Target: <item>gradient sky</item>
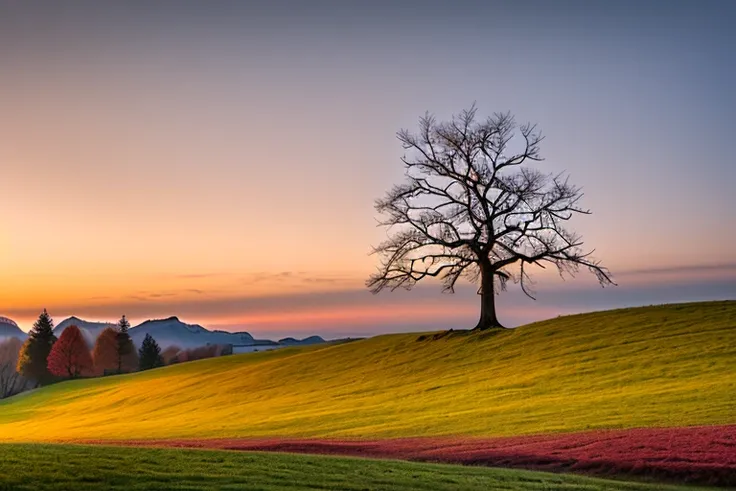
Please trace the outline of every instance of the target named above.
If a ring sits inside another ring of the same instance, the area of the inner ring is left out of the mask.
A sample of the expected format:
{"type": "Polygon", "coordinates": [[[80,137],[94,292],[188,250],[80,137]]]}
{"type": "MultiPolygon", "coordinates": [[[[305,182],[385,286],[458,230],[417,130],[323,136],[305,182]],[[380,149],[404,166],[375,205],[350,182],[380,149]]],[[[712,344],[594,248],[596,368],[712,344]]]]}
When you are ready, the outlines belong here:
{"type": "Polygon", "coordinates": [[[443,296],[435,283],[411,292],[369,294],[362,285],[378,261],[367,253],[386,235],[377,225],[372,202],[403,176],[396,130],[414,127],[426,110],[443,119],[477,101],[481,114],[511,110],[520,121],[536,121],[544,133],[542,169],[567,172],[585,191],[584,204],[594,212],[573,224],[616,277],[619,287],[601,290],[585,275],[561,285],[553,276],[540,275],[536,304],[511,291],[499,298],[500,319],[510,325],[566,313],[630,305],[736,297],[736,171],[732,147],[736,98],[734,2],[485,2],[32,2],[0,1],[0,311],[27,329],[44,306],[59,320],[71,314],[92,320],[116,319],[124,312],[135,321],[170,315],[211,327],[244,329],[264,337],[284,334],[367,335],[378,332],[472,326],[478,314],[478,299],[471,287],[443,296]]]}

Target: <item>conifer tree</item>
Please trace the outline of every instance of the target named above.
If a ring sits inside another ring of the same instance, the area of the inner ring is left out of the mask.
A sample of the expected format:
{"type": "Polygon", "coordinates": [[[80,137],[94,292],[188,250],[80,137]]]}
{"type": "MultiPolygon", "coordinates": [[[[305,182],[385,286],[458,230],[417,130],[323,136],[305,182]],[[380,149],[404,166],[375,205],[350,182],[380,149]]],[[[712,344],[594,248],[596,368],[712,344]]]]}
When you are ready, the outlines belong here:
{"type": "Polygon", "coordinates": [[[133,371],[138,363],[135,347],[128,332],[131,325],[124,314],[117,325],[117,348],[116,363],[117,373],[121,373],[133,371]]]}
{"type": "Polygon", "coordinates": [[[141,371],[163,366],[163,360],[161,354],[161,350],[155,339],[150,334],[146,334],[138,354],[139,354],[139,367],[141,371]]]}
{"type": "Polygon", "coordinates": [[[50,383],[55,379],[48,369],[48,358],[53,346],[57,339],[53,332],[53,320],[45,308],[30,331],[29,336],[19,352],[17,370],[26,378],[32,380],[41,385],[50,383]]]}
{"type": "Polygon", "coordinates": [[[118,331],[123,334],[127,334],[130,327],[130,324],[125,315],[124,314],[118,322],[118,331]]]}

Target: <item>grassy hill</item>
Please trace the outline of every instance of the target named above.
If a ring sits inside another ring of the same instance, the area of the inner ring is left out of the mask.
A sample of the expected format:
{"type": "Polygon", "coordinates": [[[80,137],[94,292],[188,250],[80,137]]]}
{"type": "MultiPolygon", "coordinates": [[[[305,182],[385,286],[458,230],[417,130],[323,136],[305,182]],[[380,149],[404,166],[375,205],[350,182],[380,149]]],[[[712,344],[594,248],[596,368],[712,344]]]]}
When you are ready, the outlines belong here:
{"type": "Polygon", "coordinates": [[[736,301],[637,308],[563,317],[506,331],[483,333],[454,333],[436,340],[418,340],[418,334],[387,335],[345,344],[286,349],[193,362],[137,374],[62,383],[0,402],[0,441],[87,439],[268,436],[277,435],[327,437],[386,437],[432,435],[478,435],[489,436],[611,428],[721,424],[736,424],[736,301]]]}

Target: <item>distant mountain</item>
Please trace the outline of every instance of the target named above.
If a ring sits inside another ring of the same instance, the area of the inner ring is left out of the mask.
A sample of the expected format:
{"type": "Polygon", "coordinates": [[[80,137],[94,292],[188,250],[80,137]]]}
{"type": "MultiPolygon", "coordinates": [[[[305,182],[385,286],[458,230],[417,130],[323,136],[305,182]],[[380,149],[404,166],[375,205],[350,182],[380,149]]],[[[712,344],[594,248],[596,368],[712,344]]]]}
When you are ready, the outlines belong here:
{"type": "Polygon", "coordinates": [[[0,342],[6,339],[14,337],[18,338],[21,340],[25,340],[27,336],[25,332],[21,330],[15,322],[8,318],[4,317],[0,317],[0,342]]]}
{"type": "Polygon", "coordinates": [[[288,346],[307,345],[324,343],[326,341],[319,336],[312,336],[299,340],[292,337],[283,338],[278,341],[278,344],[286,345],[288,346]]]}
{"type": "Polygon", "coordinates": [[[270,340],[264,339],[254,339],[253,345],[256,346],[278,346],[279,344],[278,342],[270,340]]]}
{"type": "MultiPolygon", "coordinates": [[[[218,330],[211,331],[198,324],[187,324],[173,316],[165,319],[148,320],[134,327],[130,328],[129,333],[135,345],[139,347],[147,334],[151,335],[163,349],[169,346],[177,346],[183,349],[193,348],[213,344],[254,347],[273,348],[321,343],[325,342],[320,336],[313,336],[300,340],[293,338],[286,338],[277,342],[269,340],[255,339],[247,332],[230,332],[218,330]]],[[[114,327],[116,323],[108,322],[89,322],[74,316],[60,322],[54,329],[54,333],[58,338],[69,325],[76,325],[80,330],[89,346],[93,347],[99,334],[107,327],[114,327]]],[[[14,327],[22,334],[21,339],[25,339],[25,333],[14,327]]],[[[2,327],[0,323],[0,338],[2,338],[2,327]]]]}
{"type": "Polygon", "coordinates": [[[177,346],[184,349],[197,347],[212,344],[256,345],[254,338],[247,332],[232,333],[223,331],[210,331],[200,325],[183,323],[176,316],[165,319],[146,321],[139,325],[130,329],[130,335],[136,345],[140,346],[146,334],[150,334],[162,348],[169,346],[177,346]]]}
{"type": "Polygon", "coordinates": [[[53,331],[57,338],[59,337],[66,328],[72,325],[76,325],[80,330],[85,340],[90,347],[93,347],[98,336],[106,328],[115,326],[115,322],[91,322],[80,319],[74,316],[73,316],[62,321],[55,327],[53,331]]]}

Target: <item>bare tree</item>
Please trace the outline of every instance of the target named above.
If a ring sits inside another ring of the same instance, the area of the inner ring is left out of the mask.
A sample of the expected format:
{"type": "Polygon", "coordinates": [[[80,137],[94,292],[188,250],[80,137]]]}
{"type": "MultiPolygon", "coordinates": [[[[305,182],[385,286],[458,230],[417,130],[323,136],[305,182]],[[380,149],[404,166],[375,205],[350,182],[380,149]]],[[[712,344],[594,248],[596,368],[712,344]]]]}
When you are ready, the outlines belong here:
{"type": "Polygon", "coordinates": [[[517,125],[510,113],[496,114],[484,120],[478,120],[474,105],[446,122],[439,123],[430,115],[421,118],[417,134],[402,129],[397,135],[405,150],[410,152],[401,159],[406,167],[406,182],[391,189],[384,198],[376,201],[375,207],[384,217],[380,224],[387,227],[389,238],[373,250],[382,260],[378,271],[368,279],[367,285],[373,293],[400,288],[411,289],[418,281],[431,277],[442,279],[444,291],[453,292],[458,279],[464,277],[480,286],[481,311],[476,330],[501,326],[496,315],[495,294],[505,289],[509,280],[520,285],[525,294],[534,299],[529,271],[531,266],[554,265],[561,275],[575,275],[582,267],[594,273],[602,286],[614,284],[610,272],[582,248],[582,238],[563,225],[576,214],[590,214],[578,204],[583,195],[580,188],[573,186],[564,175],[549,175],[524,165],[542,160],[539,147],[543,138],[533,124],[517,125]]]}
{"type": "Polygon", "coordinates": [[[0,342],[0,399],[6,398],[21,392],[30,386],[29,381],[24,378],[16,370],[17,357],[22,344],[20,340],[16,338],[10,338],[0,342]]]}

